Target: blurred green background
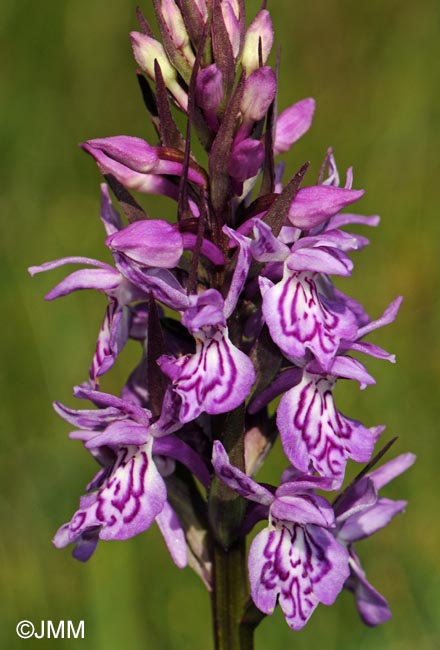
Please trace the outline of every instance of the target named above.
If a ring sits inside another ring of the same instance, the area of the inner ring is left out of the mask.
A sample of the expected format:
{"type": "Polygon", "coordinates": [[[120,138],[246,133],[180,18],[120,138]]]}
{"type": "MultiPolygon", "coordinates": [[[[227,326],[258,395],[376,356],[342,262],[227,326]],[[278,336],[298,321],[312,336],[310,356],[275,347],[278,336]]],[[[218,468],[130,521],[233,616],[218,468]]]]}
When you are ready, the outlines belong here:
{"type": "MultiPolygon", "coordinates": [[[[109,649],[210,650],[211,642],[209,598],[193,572],[174,569],[156,529],[124,543],[101,543],[94,558],[85,566],[71,559],[70,552],[53,550],[50,541],[56,528],[70,517],[95,466],[80,444],[67,440],[68,426],[53,414],[50,401],[57,399],[73,405],[71,387],[85,379],[105,303],[103,297],[86,292],[49,304],[42,297],[64,274],[64,270],[30,279],[25,267],[69,254],[106,258],[99,218],[99,176],[93,164],[75,145],[87,138],[122,134],[152,137],[135,79],[127,31],[136,29],[135,4],[124,0],[2,0],[0,18],[2,51],[0,126],[1,148],[1,292],[3,320],[1,339],[0,648],[40,647],[49,641],[17,640],[15,626],[20,619],[85,621],[85,640],[57,640],[58,646],[109,649]]],[[[286,159],[291,173],[308,158],[313,162],[308,182],[313,184],[326,148],[332,144],[341,173],[353,163],[356,187],[368,190],[358,210],[366,214],[382,214],[381,227],[369,233],[373,245],[357,257],[355,274],[342,288],[363,301],[375,317],[395,295],[404,294],[405,301],[397,323],[375,335],[374,341],[397,353],[398,365],[368,362],[378,384],[362,393],[345,383],[338,388],[338,402],[344,412],[370,424],[387,423],[387,436],[400,435],[393,452],[414,451],[418,457],[417,465],[389,489],[388,495],[410,500],[407,512],[374,538],[359,545],[359,551],[372,582],[389,600],[394,616],[389,623],[374,631],[362,626],[350,594],[343,593],[333,608],[319,607],[304,632],[292,633],[278,613],[264,621],[257,633],[256,650],[287,648],[341,650],[429,650],[440,647],[440,576],[438,487],[440,440],[440,313],[438,297],[440,224],[438,205],[440,10],[438,0],[371,0],[367,4],[348,0],[316,0],[310,3],[278,0],[269,3],[282,55],[279,108],[305,97],[316,97],[317,111],[313,128],[286,159]]],[[[117,391],[138,352],[130,346],[105,386],[117,391]]],[[[150,214],[170,216],[173,204],[146,198],[150,214]]],[[[248,2],[250,18],[256,13],[258,2],[248,2]]],[[[275,475],[282,464],[275,452],[275,475]]],[[[149,0],[142,7],[151,16],[149,0]]]]}

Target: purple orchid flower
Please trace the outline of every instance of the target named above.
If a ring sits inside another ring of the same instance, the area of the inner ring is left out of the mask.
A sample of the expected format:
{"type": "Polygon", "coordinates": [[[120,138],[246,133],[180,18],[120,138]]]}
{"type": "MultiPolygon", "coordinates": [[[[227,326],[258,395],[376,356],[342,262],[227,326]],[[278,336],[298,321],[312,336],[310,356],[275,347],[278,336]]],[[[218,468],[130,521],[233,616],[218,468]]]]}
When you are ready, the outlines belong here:
{"type": "Polygon", "coordinates": [[[248,562],[252,598],[256,606],[266,614],[272,614],[278,601],[288,624],[292,629],[299,630],[306,624],[319,602],[328,605],[332,604],[342,589],[349,573],[349,556],[345,548],[336,541],[330,530],[335,524],[331,506],[326,499],[313,493],[313,489],[332,489],[332,482],[327,479],[297,473],[292,480],[285,482],[274,492],[256,482],[231,464],[220,441],[215,441],[213,449],[213,463],[216,474],[224,483],[243,497],[260,505],[258,517],[268,516],[269,522],[268,527],[256,535],[250,547],[248,562]]]}
{"type": "MultiPolygon", "coordinates": [[[[140,299],[145,296],[116,269],[108,264],[92,259],[81,257],[68,257],[28,268],[31,275],[63,266],[67,264],[83,264],[95,267],[91,269],[81,269],[70,274],[52,289],[46,296],[46,300],[52,300],[69,294],[77,290],[94,289],[105,293],[109,302],[99,334],[89,373],[90,378],[93,383],[97,384],[99,377],[106,373],[114,364],[116,359],[128,340],[130,323],[129,303],[140,299]]],[[[108,236],[112,236],[122,228],[122,223],[119,213],[113,208],[106,184],[101,184],[101,219],[108,236]]]]}
{"type": "MultiPolygon", "coordinates": [[[[228,171],[231,177],[240,183],[257,175],[262,165],[264,158],[264,145],[259,141],[248,138],[239,142],[233,146],[228,163],[228,171]]],[[[236,185],[236,193],[240,194],[242,190],[242,185],[236,185]]]]}
{"type": "MultiPolygon", "coordinates": [[[[269,226],[260,219],[253,219],[254,239],[250,247],[255,260],[268,264],[265,274],[259,277],[260,288],[263,298],[263,313],[273,340],[291,361],[303,366],[307,358],[307,352],[311,351],[322,367],[328,370],[343,340],[354,340],[359,337],[357,319],[347,300],[341,300],[331,289],[327,275],[349,276],[354,266],[347,255],[347,251],[358,250],[369,244],[366,238],[342,231],[339,227],[352,223],[360,223],[371,226],[377,224],[377,217],[362,217],[358,215],[330,215],[333,210],[338,211],[341,206],[335,206],[326,215],[326,223],[318,233],[301,236],[301,231],[297,228],[283,227],[277,239],[273,234],[269,226]],[[274,283],[270,278],[275,269],[279,269],[282,262],[282,278],[274,283]]],[[[304,188],[316,190],[338,190],[342,188],[321,185],[314,188],[304,188]]]]}
{"type": "Polygon", "coordinates": [[[306,357],[307,349],[312,352],[324,368],[328,367],[332,361],[342,339],[353,339],[357,330],[356,320],[352,312],[342,304],[334,304],[325,297],[320,289],[320,273],[346,275],[351,274],[352,264],[344,251],[359,248],[359,240],[339,230],[330,231],[320,236],[300,238],[290,247],[276,240],[267,224],[259,220],[255,220],[256,241],[251,248],[255,260],[267,262],[284,260],[282,280],[274,284],[268,277],[260,276],[260,288],[263,298],[263,314],[272,338],[287,358],[301,364],[306,357]]]}
{"type": "MultiPolygon", "coordinates": [[[[338,377],[336,368],[332,370],[333,374],[327,374],[321,370],[317,375],[313,371],[317,363],[311,362],[303,371],[301,381],[284,394],[277,410],[277,422],[284,450],[290,462],[301,471],[308,472],[310,466],[322,476],[334,478],[340,487],[344,477],[348,457],[360,463],[369,461],[372,455],[374,446],[384,427],[380,426],[366,428],[359,422],[343,415],[336,410],[332,393],[338,377]]],[[[340,363],[342,376],[364,382],[375,383],[357,361],[348,357],[337,357],[340,363]]]]}
{"type": "Polygon", "coordinates": [[[226,325],[225,302],[218,291],[211,289],[198,296],[190,297],[190,307],[184,312],[183,323],[196,338],[196,353],[176,358],[162,356],[158,361],[163,372],[172,380],[174,389],[182,399],[180,418],[182,423],[193,420],[204,411],[209,414],[223,413],[232,410],[246,399],[255,380],[255,373],[251,359],[231,343],[226,325]]]}
{"type": "MultiPolygon", "coordinates": [[[[113,162],[115,166],[115,172],[118,168],[129,170],[136,174],[144,175],[174,175],[181,176],[183,169],[183,163],[169,158],[169,156],[165,157],[165,149],[161,147],[153,147],[140,138],[128,136],[116,136],[112,137],[90,140],[81,147],[95,159],[99,165],[104,165],[104,159],[108,160],[109,165],[113,162]]],[[[207,181],[200,169],[195,168],[194,162],[188,169],[188,180],[203,186],[207,181]]],[[[112,171],[109,167],[108,173],[112,171]]]]}
{"type": "MultiPolygon", "coordinates": [[[[171,269],[176,267],[185,249],[190,250],[195,248],[197,237],[192,233],[180,232],[175,224],[171,224],[166,221],[149,219],[135,222],[109,236],[106,241],[107,246],[115,253],[120,253],[140,267],[171,269]],[[167,241],[167,246],[162,245],[167,241]]],[[[216,265],[222,265],[224,261],[224,256],[217,246],[208,240],[203,239],[201,244],[200,253],[216,265]]]]}
{"type": "Polygon", "coordinates": [[[226,227],[224,232],[240,246],[236,265],[228,293],[225,300],[217,290],[210,289],[198,295],[190,296],[188,306],[183,314],[182,323],[195,338],[197,352],[176,358],[164,355],[158,361],[162,371],[172,380],[174,389],[182,399],[180,418],[182,423],[193,420],[204,411],[209,414],[223,413],[232,410],[246,399],[255,380],[255,370],[249,357],[235,346],[230,340],[226,321],[233,312],[244,285],[251,260],[247,239],[226,227]]]}
{"type": "Polygon", "coordinates": [[[374,447],[384,426],[368,427],[342,414],[335,405],[332,389],[340,378],[357,381],[362,389],[375,381],[353,352],[395,362],[393,355],[364,339],[370,332],[395,320],[402,299],[395,299],[378,319],[372,320],[360,303],[335,288],[331,276],[349,277],[354,267],[349,254],[368,245],[366,237],[344,231],[351,224],[376,226],[380,218],[341,212],[361,199],[365,191],[353,189],[353,171],[350,167],[342,184],[332,149],[328,149],[316,185],[303,187],[308,162],[284,185],[284,163],[275,161],[309,130],[315,110],[314,99],[303,99],[277,114],[278,72],[267,64],[275,36],[265,1],[250,26],[246,23],[245,0],[153,0],[161,43],[138,8],[140,31],[130,33],[139,86],[158,139],[151,144],[138,137],[120,136],[88,140],[82,147],[92,157],[114,193],[128,224],[112,206],[107,185],[102,185],[101,216],[114,265],[83,257],[68,257],[30,268],[30,275],[70,264],[81,264],[45,296],[49,300],[86,288],[105,293],[107,306],[89,373],[90,382],[74,389],[76,398],[89,400],[94,407],[75,410],[55,402],[55,410],[76,429],[69,436],[82,442],[100,466],[71,520],[58,530],[53,541],[58,548],[74,544],[74,557],[86,561],[100,540],[125,540],[146,530],[156,521],[176,566],[190,565],[212,593],[216,647],[249,648],[259,617],[234,578],[245,574],[245,538],[257,522],[268,521],[250,544],[248,560],[251,599],[263,614],[272,614],[278,602],[291,629],[302,629],[319,603],[331,605],[344,587],[354,591],[361,617],[370,626],[389,618],[387,601],[368,583],[353,544],[378,530],[404,509],[405,502],[379,498],[378,490],[414,462],[408,453],[368,474],[374,447]],[[128,339],[135,340],[140,355],[118,397],[101,391],[99,378],[113,366],[128,339]],[[256,483],[252,478],[268,455],[279,433],[289,464],[278,487],[256,483]],[[150,218],[129,191],[162,195],[175,201],[175,218],[150,218]],[[340,489],[348,460],[370,464],[332,505],[318,492],[340,489]],[[198,138],[207,163],[202,167],[192,146],[198,138]],[[186,129],[175,117],[181,111],[186,129]]]}
{"type": "MultiPolygon", "coordinates": [[[[254,413],[265,406],[279,394],[284,393],[277,409],[277,423],[285,453],[291,463],[303,472],[309,471],[310,466],[321,475],[333,478],[340,485],[343,481],[346,463],[349,458],[359,462],[368,462],[372,456],[374,445],[385,427],[379,426],[367,428],[357,421],[343,415],[336,409],[332,392],[338,378],[343,378],[358,381],[361,388],[374,384],[374,380],[361,362],[345,354],[350,351],[362,352],[370,356],[394,362],[395,357],[376,345],[359,339],[371,331],[392,322],[396,316],[401,302],[400,297],[392,302],[379,319],[371,321],[356,309],[358,326],[355,341],[342,340],[337,353],[327,370],[323,368],[317,359],[310,360],[304,368],[292,368],[283,372],[268,389],[258,396],[249,406],[250,413],[254,413]]],[[[354,309],[354,304],[350,301],[350,306],[354,309]]]]}
{"type": "MultiPolygon", "coordinates": [[[[139,138],[127,136],[114,137],[92,140],[82,145],[83,150],[92,156],[104,176],[111,175],[126,188],[143,193],[162,195],[178,201],[179,191],[178,185],[172,182],[167,176],[180,176],[183,168],[182,162],[160,158],[163,148],[150,146],[147,142],[139,138]]],[[[196,169],[188,173],[189,180],[202,185],[207,181],[201,172],[196,169]]],[[[195,217],[199,216],[199,211],[197,205],[193,200],[189,198],[189,207],[195,217]]]]}
{"type": "MultiPolygon", "coordinates": [[[[147,297],[150,291],[170,306],[179,306],[179,299],[186,307],[187,301],[184,290],[167,269],[175,269],[185,249],[192,249],[196,246],[197,236],[191,233],[180,233],[176,226],[162,220],[142,220],[123,227],[119,213],[113,208],[106,184],[102,184],[101,218],[108,236],[106,242],[113,254],[117,268],[96,260],[80,257],[69,257],[28,268],[31,275],[67,264],[85,264],[97,267],[93,269],[82,269],[69,275],[47,294],[46,299],[51,300],[82,289],[93,289],[105,292],[109,301],[89,373],[91,381],[95,382],[112,367],[129,337],[130,317],[129,304],[147,297]],[[165,239],[168,246],[162,246],[165,239]]],[[[203,239],[200,252],[214,264],[223,264],[224,257],[220,250],[210,241],[203,239]]]]}
{"type": "Polygon", "coordinates": [[[89,485],[87,495],[81,498],[79,509],[68,524],[63,525],[54,536],[54,546],[63,547],[71,543],[78,544],[73,554],[80,560],[86,561],[93,552],[99,539],[106,540],[124,540],[147,530],[153,522],[157,522],[174,561],[180,567],[186,566],[186,552],[185,537],[176,515],[167,501],[166,485],[160,470],[162,457],[178,460],[188,466],[205,485],[210,479],[205,466],[194,451],[183,441],[169,433],[181,425],[168,421],[168,427],[160,426],[161,417],[154,427],[149,410],[108,394],[84,388],[77,388],[74,394],[78,397],[92,400],[99,408],[91,410],[72,410],[58,403],[54,404],[56,410],[64,419],[80,428],[70,434],[71,439],[80,439],[104,467],[89,485]]]}
{"type": "Polygon", "coordinates": [[[368,581],[353,546],[355,542],[370,536],[384,527],[398,514],[404,511],[407,501],[394,501],[378,495],[379,490],[396,477],[406,471],[415,462],[416,458],[413,454],[407,453],[399,456],[373,471],[367,474],[360,480],[352,485],[335,504],[336,527],[335,532],[336,538],[347,547],[350,557],[349,562],[350,574],[345,587],[354,593],[357,607],[363,622],[370,626],[374,626],[386,622],[391,616],[387,601],[368,581]]]}

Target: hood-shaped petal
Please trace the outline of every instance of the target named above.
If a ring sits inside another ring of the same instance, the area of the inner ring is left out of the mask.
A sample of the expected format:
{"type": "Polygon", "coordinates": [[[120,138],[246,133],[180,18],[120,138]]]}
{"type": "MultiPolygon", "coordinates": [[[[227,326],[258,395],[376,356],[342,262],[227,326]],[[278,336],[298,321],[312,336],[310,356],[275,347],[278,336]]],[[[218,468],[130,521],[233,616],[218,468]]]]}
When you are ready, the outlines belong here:
{"type": "Polygon", "coordinates": [[[90,140],[86,143],[89,148],[97,149],[103,152],[110,158],[134,170],[143,173],[154,173],[155,169],[159,162],[158,148],[150,145],[144,140],[138,137],[126,136],[115,136],[111,137],[90,140]]]}
{"type": "Polygon", "coordinates": [[[343,276],[347,276],[351,275],[353,268],[353,263],[343,251],[323,246],[314,248],[302,247],[294,250],[288,258],[286,263],[289,269],[296,271],[306,271],[343,276]]]}
{"type": "Polygon", "coordinates": [[[251,242],[250,248],[253,258],[258,261],[263,262],[284,261],[289,255],[290,251],[288,246],[275,237],[270,226],[259,219],[255,219],[253,228],[254,238],[251,242]]]}
{"type": "MultiPolygon", "coordinates": [[[[376,380],[369,374],[364,366],[358,360],[346,355],[337,355],[328,367],[327,372],[333,376],[358,381],[362,390],[369,385],[374,385],[376,380]]],[[[307,367],[310,372],[318,374],[324,374],[324,371],[316,361],[312,361],[307,367]]]]}
{"type": "Polygon", "coordinates": [[[319,234],[302,237],[296,241],[292,251],[296,251],[305,247],[310,248],[323,247],[334,248],[344,252],[358,250],[364,247],[369,243],[367,239],[359,235],[343,231],[335,228],[329,229],[328,228],[319,234]]]}
{"type": "Polygon", "coordinates": [[[342,524],[347,519],[358,512],[369,508],[375,504],[378,498],[377,492],[372,481],[365,477],[355,482],[338,497],[334,504],[334,509],[338,524],[342,524]]]}
{"type": "MultiPolygon", "coordinates": [[[[171,161],[160,161],[151,173],[141,172],[134,170],[128,166],[114,159],[99,148],[91,146],[87,144],[82,144],[82,149],[92,156],[101,172],[104,176],[108,175],[112,175],[125,187],[142,193],[163,195],[168,197],[177,201],[179,196],[179,190],[178,185],[174,183],[166,177],[166,174],[181,176],[183,164],[171,161]]],[[[204,179],[197,173],[190,169],[189,174],[189,180],[193,180],[196,182],[204,183],[204,179]]],[[[199,216],[199,210],[195,202],[190,197],[189,202],[189,206],[194,216],[199,216]]]]}
{"type": "Polygon", "coordinates": [[[275,499],[271,507],[271,516],[281,520],[304,525],[307,524],[315,524],[319,526],[330,527],[334,526],[334,513],[330,504],[322,497],[309,493],[304,494],[299,493],[291,495],[285,494],[280,496],[277,490],[275,499]]]}
{"type": "Polygon", "coordinates": [[[190,306],[185,311],[182,318],[182,324],[193,334],[204,329],[221,326],[226,327],[226,319],[224,313],[224,300],[220,293],[215,289],[208,289],[201,294],[190,296],[189,299],[190,306]]]}
{"type": "MultiPolygon", "coordinates": [[[[169,158],[164,148],[152,146],[140,138],[129,136],[116,136],[112,137],[90,140],[80,146],[99,163],[103,158],[99,154],[103,154],[107,159],[119,164],[124,168],[143,175],[167,174],[180,176],[183,171],[183,163],[169,158]]],[[[205,178],[191,163],[188,169],[188,179],[196,183],[205,184],[205,178]]]]}
{"type": "Polygon", "coordinates": [[[145,445],[149,439],[148,429],[143,425],[126,419],[113,422],[106,429],[87,441],[85,445],[87,449],[104,446],[115,447],[131,445],[140,446],[145,445]]]}
{"type": "Polygon", "coordinates": [[[339,487],[334,480],[330,478],[302,472],[293,466],[288,466],[283,472],[281,476],[281,485],[277,488],[276,493],[277,497],[288,495],[294,495],[298,493],[308,492],[316,490],[331,491],[335,490],[339,487]]]}
{"type": "Polygon", "coordinates": [[[122,253],[142,266],[165,268],[174,268],[178,263],[183,252],[183,240],[181,235],[175,227],[166,221],[162,220],[142,220],[133,223],[108,237],[106,241],[107,246],[114,252],[122,253]]]}
{"type": "Polygon", "coordinates": [[[296,195],[289,210],[288,217],[293,226],[304,229],[310,229],[316,227],[335,215],[343,208],[359,200],[364,195],[364,190],[351,190],[337,187],[321,185],[301,188],[296,195]]]}
{"type": "Polygon", "coordinates": [[[141,268],[130,260],[123,254],[115,254],[115,260],[117,267],[124,276],[135,286],[147,295],[152,292],[156,300],[163,303],[167,306],[177,310],[182,310],[186,309],[189,303],[187,294],[174,275],[168,269],[154,268],[151,269],[141,268]]]}

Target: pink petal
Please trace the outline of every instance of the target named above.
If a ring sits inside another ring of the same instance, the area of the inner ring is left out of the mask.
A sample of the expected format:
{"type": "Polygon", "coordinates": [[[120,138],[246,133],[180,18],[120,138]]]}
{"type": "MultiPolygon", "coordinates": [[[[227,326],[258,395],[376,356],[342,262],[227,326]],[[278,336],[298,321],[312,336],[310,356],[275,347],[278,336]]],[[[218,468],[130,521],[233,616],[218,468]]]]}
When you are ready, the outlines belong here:
{"type": "Polygon", "coordinates": [[[178,568],[184,568],[187,564],[187,552],[186,541],[184,532],[175,512],[166,500],[162,510],[156,518],[156,522],[158,525],[167,547],[174,562],[178,568]]]}
{"type": "Polygon", "coordinates": [[[144,266],[164,268],[174,268],[178,263],[183,252],[183,240],[181,235],[175,227],[166,221],[149,219],[135,222],[108,237],[106,241],[107,246],[113,251],[123,253],[131,259],[144,266]]]}
{"type": "Polygon", "coordinates": [[[308,471],[310,463],[321,476],[337,479],[341,483],[343,479],[346,464],[349,457],[359,462],[367,462],[370,458],[380,430],[376,428],[368,429],[358,422],[344,416],[335,409],[332,391],[336,379],[326,376],[312,375],[305,371],[302,382],[285,393],[280,402],[277,413],[277,423],[285,453],[294,466],[304,472],[308,471]]]}
{"type": "Polygon", "coordinates": [[[304,358],[307,349],[311,350],[324,369],[328,369],[338,349],[341,339],[353,339],[357,331],[357,325],[354,315],[347,309],[336,312],[329,309],[319,296],[315,281],[315,276],[309,272],[291,272],[286,266],[283,279],[272,287],[267,286],[263,296],[263,313],[273,341],[277,344],[287,357],[293,361],[304,358]]]}
{"type": "Polygon", "coordinates": [[[211,338],[199,338],[197,341],[196,354],[183,356],[177,359],[164,358],[158,359],[162,369],[174,382],[174,389],[182,398],[180,417],[181,423],[193,421],[203,411],[212,414],[223,413],[234,409],[246,399],[255,380],[255,373],[252,362],[248,357],[231,343],[226,330],[219,331],[211,338]]]}
{"type": "Polygon", "coordinates": [[[276,123],[274,150],[275,155],[287,152],[295,142],[303,136],[307,132],[311,125],[315,109],[315,101],[311,98],[307,98],[296,103],[283,111],[279,116],[276,123]]]}

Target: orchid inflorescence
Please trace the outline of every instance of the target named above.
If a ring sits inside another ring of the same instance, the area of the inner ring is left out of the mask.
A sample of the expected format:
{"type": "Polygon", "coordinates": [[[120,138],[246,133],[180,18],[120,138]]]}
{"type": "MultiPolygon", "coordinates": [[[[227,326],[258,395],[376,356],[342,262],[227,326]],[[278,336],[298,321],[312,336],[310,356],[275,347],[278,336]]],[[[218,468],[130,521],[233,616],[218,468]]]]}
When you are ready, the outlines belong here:
{"type": "Polygon", "coordinates": [[[368,245],[366,237],[342,229],[350,225],[376,226],[380,218],[341,211],[361,199],[364,190],[354,190],[351,168],[342,187],[333,153],[328,150],[317,184],[303,187],[307,163],[287,183],[282,183],[284,164],[276,161],[309,129],[316,104],[307,98],[277,114],[277,72],[267,64],[273,43],[273,27],[265,4],[247,27],[243,0],[153,0],[162,44],[138,9],[141,31],[130,34],[141,90],[160,143],[154,146],[132,135],[89,140],[81,147],[94,158],[106,182],[101,185],[101,218],[114,265],[83,257],[67,257],[30,268],[32,274],[71,264],[82,264],[47,294],[48,301],[85,288],[105,293],[107,306],[86,383],[73,389],[76,398],[92,402],[93,408],[74,410],[55,401],[56,412],[76,428],[69,437],[81,440],[100,465],[71,521],[58,529],[53,542],[58,548],[74,543],[74,557],[88,561],[100,540],[123,540],[143,532],[156,521],[177,567],[192,566],[210,590],[214,591],[219,569],[213,570],[215,552],[227,554],[263,519],[268,523],[251,542],[248,558],[251,600],[262,614],[272,614],[278,602],[291,629],[302,629],[319,602],[330,606],[344,587],[354,592],[359,613],[367,625],[382,623],[391,616],[385,599],[368,582],[353,545],[386,525],[407,504],[379,496],[379,490],[415,462],[413,454],[404,454],[375,469],[370,461],[384,426],[367,427],[337,411],[332,390],[339,379],[355,380],[363,388],[376,382],[353,352],[394,362],[394,356],[363,338],[395,319],[402,299],[396,298],[378,319],[372,320],[358,302],[337,289],[329,276],[350,276],[353,265],[348,253],[368,245]],[[117,397],[100,390],[100,378],[111,369],[129,338],[140,342],[141,358],[117,397]],[[258,483],[252,477],[262,465],[279,434],[289,464],[277,487],[258,483]],[[150,219],[131,191],[167,196],[176,202],[176,219],[150,219]],[[321,492],[341,491],[348,459],[370,465],[331,502],[321,492]],[[198,163],[190,145],[195,133],[206,153],[206,167],[198,163]],[[175,121],[176,110],[188,117],[184,135],[175,121]],[[111,204],[110,187],[119,211],[111,204]]]}

